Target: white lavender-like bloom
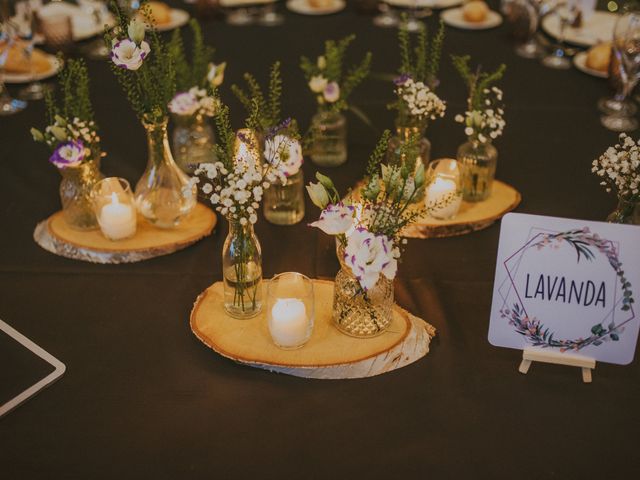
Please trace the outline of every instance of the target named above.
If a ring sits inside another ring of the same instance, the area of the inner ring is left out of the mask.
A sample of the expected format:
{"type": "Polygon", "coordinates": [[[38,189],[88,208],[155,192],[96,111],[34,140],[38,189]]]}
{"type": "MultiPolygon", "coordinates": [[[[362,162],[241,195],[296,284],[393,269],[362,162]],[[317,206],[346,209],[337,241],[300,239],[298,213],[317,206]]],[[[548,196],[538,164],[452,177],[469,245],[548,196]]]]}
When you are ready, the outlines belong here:
{"type": "Polygon", "coordinates": [[[323,98],[326,102],[330,103],[334,103],[339,100],[340,96],[340,89],[339,85],[335,82],[329,82],[325,87],[323,91],[323,98]]]}
{"type": "Polygon", "coordinates": [[[344,253],[345,264],[350,268],[364,290],[368,290],[374,287],[381,273],[390,280],[394,279],[397,272],[397,260],[399,252],[390,239],[384,235],[376,235],[359,226],[347,238],[347,243],[344,253]]]}
{"type": "Polygon", "coordinates": [[[319,75],[317,76],[312,76],[308,84],[312,92],[317,93],[322,93],[327,85],[328,81],[324,76],[319,75]]]}
{"type": "Polygon", "coordinates": [[[289,137],[285,135],[277,135],[272,138],[268,138],[265,143],[265,148],[264,155],[266,160],[287,177],[289,177],[297,173],[303,163],[303,157],[301,145],[298,140],[289,137]]]}
{"type": "Polygon", "coordinates": [[[191,116],[197,112],[200,106],[200,103],[194,94],[190,92],[180,92],[175,95],[168,105],[170,112],[179,115],[191,116]]]}
{"type": "Polygon", "coordinates": [[[348,206],[341,202],[329,205],[321,212],[320,219],[310,224],[310,226],[316,227],[330,235],[336,235],[343,234],[351,228],[354,222],[354,210],[352,206],[348,206]]]}
{"type": "Polygon", "coordinates": [[[612,147],[609,147],[599,158],[593,161],[592,166],[592,172],[602,178],[601,185],[605,186],[607,192],[611,192],[614,188],[619,196],[625,197],[636,196],[640,195],[640,141],[636,142],[624,133],[619,136],[619,143],[612,147]]]}
{"type": "Polygon", "coordinates": [[[455,121],[465,125],[465,133],[468,137],[473,138],[482,143],[487,143],[501,136],[506,125],[504,118],[504,111],[499,102],[502,100],[503,92],[495,86],[490,89],[486,89],[482,92],[487,96],[485,103],[486,109],[480,110],[466,111],[464,115],[456,115],[455,121]]]}
{"type": "Polygon", "coordinates": [[[426,85],[422,82],[415,82],[412,78],[402,77],[402,82],[397,84],[396,92],[406,106],[410,115],[418,118],[434,120],[445,115],[446,108],[446,104],[426,85]]]}
{"type": "Polygon", "coordinates": [[[83,143],[78,140],[74,140],[60,144],[54,151],[49,160],[54,165],[59,168],[75,167],[80,165],[84,159],[86,151],[83,143]]]}
{"type": "Polygon", "coordinates": [[[150,47],[148,43],[143,41],[138,45],[130,39],[123,39],[114,43],[110,54],[112,62],[118,67],[134,71],[139,69],[150,52],[150,47]]]}

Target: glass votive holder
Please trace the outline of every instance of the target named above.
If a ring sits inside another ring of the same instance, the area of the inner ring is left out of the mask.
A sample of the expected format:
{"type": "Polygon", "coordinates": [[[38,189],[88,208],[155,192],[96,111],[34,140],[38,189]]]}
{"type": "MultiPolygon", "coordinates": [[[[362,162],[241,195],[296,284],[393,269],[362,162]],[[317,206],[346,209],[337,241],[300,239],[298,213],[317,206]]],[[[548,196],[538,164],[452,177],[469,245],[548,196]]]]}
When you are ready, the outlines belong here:
{"type": "Polygon", "coordinates": [[[439,159],[429,163],[426,175],[427,181],[427,185],[425,195],[425,204],[428,214],[432,217],[441,220],[448,220],[454,218],[459,211],[462,202],[461,179],[461,171],[459,163],[455,160],[451,159],[439,159]]]}
{"type": "Polygon", "coordinates": [[[129,184],[126,179],[115,177],[109,177],[98,182],[93,189],[92,196],[95,214],[102,232],[105,237],[111,240],[122,240],[134,236],[136,232],[137,217],[135,205],[135,200],[129,184]]]}
{"type": "Polygon", "coordinates": [[[313,330],[315,311],[314,289],[312,281],[305,275],[293,272],[286,272],[274,276],[267,284],[266,300],[267,304],[267,319],[269,331],[275,344],[282,349],[296,349],[302,347],[310,338],[313,330]]]}

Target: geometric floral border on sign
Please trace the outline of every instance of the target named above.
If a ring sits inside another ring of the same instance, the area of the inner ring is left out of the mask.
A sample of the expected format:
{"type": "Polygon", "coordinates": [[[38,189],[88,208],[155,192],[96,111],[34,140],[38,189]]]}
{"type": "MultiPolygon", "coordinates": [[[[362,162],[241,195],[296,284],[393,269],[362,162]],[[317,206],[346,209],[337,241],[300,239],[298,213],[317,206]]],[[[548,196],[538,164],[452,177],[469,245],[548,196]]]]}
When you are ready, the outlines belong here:
{"type": "Polygon", "coordinates": [[[512,308],[506,308],[507,301],[503,296],[504,305],[500,312],[501,318],[508,319],[509,324],[513,326],[517,333],[525,337],[528,342],[535,346],[545,348],[559,348],[561,353],[570,350],[577,351],[590,345],[598,346],[610,341],[618,341],[624,329],[624,325],[635,318],[633,306],[634,302],[630,283],[625,277],[624,271],[618,257],[618,251],[613,242],[590,232],[589,227],[552,234],[539,233],[504,262],[504,266],[507,271],[510,282],[518,298],[519,302],[514,303],[512,308]],[[558,247],[562,242],[566,242],[576,251],[578,264],[581,260],[593,261],[596,254],[606,255],[608,262],[615,272],[621,285],[623,295],[621,300],[622,304],[621,310],[630,312],[631,316],[619,324],[615,325],[615,310],[620,302],[616,302],[611,322],[605,327],[604,320],[592,327],[588,336],[572,339],[556,339],[553,334],[538,318],[528,316],[507,263],[518,254],[523,255],[526,249],[531,248],[541,249],[549,247],[558,247]]]}

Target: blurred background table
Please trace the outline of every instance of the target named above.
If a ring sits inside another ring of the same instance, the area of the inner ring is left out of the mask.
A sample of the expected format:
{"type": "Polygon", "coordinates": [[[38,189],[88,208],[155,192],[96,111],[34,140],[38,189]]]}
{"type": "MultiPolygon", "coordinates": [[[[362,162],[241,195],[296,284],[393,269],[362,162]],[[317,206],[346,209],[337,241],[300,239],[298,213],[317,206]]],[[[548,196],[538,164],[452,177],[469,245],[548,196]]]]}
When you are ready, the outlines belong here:
{"type": "MultiPolygon", "coordinates": [[[[48,165],[46,149],[30,140],[29,127],[44,124],[44,102],[32,102],[24,112],[0,120],[0,317],[67,364],[68,371],[60,381],[0,421],[0,471],[5,479],[50,478],[376,478],[630,478],[640,473],[640,458],[637,454],[640,394],[638,361],[629,366],[598,365],[591,385],[582,384],[577,369],[539,364],[525,377],[517,372],[521,352],[492,347],[486,340],[500,224],[460,238],[409,240],[395,285],[398,304],[434,325],[439,332],[426,359],[380,377],[347,381],[314,381],[242,367],[214,354],[195,338],[189,328],[189,312],[198,294],[221,277],[220,253],[227,229],[222,221],[212,236],[181,252],[133,265],[95,265],[59,258],[39,248],[32,240],[33,227],[58,208],[58,173],[48,165]]],[[[616,141],[616,134],[601,128],[595,101],[610,92],[605,81],[574,70],[556,71],[516,56],[505,25],[478,33],[447,28],[438,94],[449,102],[446,117],[429,127],[433,158],[454,156],[465,135],[453,116],[465,109],[466,90],[450,65],[449,54],[467,54],[490,69],[503,62],[509,66],[504,82],[507,128],[498,142],[498,178],[516,187],[524,197],[519,212],[597,220],[604,219],[615,203],[590,172],[591,161],[616,141]]],[[[231,107],[236,128],[244,117],[229,88],[247,70],[265,79],[270,63],[282,59],[285,85],[284,110],[306,127],[315,107],[298,66],[300,54],[317,55],[325,38],[337,38],[355,32],[354,59],[370,48],[374,54],[374,74],[392,74],[398,66],[396,30],[375,28],[371,17],[358,15],[351,2],[343,12],[324,17],[301,16],[286,11],[280,1],[285,23],[277,28],[230,26],[217,19],[204,22],[205,39],[216,47],[216,61],[229,61],[222,95],[231,107]]],[[[105,62],[89,61],[96,114],[107,154],[103,172],[136,180],[146,164],[145,135],[105,62]]],[[[305,221],[293,227],[276,227],[261,219],[256,228],[263,250],[265,278],[284,271],[298,271],[314,278],[332,278],[339,269],[331,238],[305,225],[317,217],[319,211],[308,201],[305,221]]],[[[391,84],[375,75],[355,93],[354,102],[374,121],[376,132],[351,115],[349,119],[349,159],[347,165],[328,171],[342,190],[357,182],[381,130],[393,126],[393,115],[385,106],[393,96],[391,84]]],[[[42,367],[25,359],[5,342],[0,349],[1,373],[18,368],[21,374],[0,376],[0,393],[5,402],[20,382],[37,377],[42,367]]],[[[308,181],[317,169],[309,160],[303,168],[308,181]]],[[[426,20],[431,30],[436,29],[436,14],[426,20]]]]}

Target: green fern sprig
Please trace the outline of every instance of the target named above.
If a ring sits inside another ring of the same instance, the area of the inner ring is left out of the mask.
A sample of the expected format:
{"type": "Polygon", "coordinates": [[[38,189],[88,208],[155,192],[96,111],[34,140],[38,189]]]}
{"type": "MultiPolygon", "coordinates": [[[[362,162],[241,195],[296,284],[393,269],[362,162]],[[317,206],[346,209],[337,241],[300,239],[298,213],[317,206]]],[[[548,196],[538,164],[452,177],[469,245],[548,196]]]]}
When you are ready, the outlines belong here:
{"type": "MultiPolygon", "coordinates": [[[[425,26],[418,31],[415,45],[406,26],[406,22],[404,22],[398,33],[398,40],[400,55],[400,66],[398,72],[401,75],[410,75],[416,82],[421,81],[429,85],[433,86],[437,78],[439,70],[442,51],[445,35],[444,23],[440,20],[438,30],[431,41],[429,37],[428,30],[425,26]]],[[[406,13],[404,17],[406,21],[406,13]]]]}
{"type": "Polygon", "coordinates": [[[209,70],[209,65],[212,61],[215,51],[212,47],[205,45],[201,27],[197,20],[193,19],[189,21],[189,26],[192,33],[192,49],[189,57],[185,50],[184,41],[180,30],[175,30],[168,45],[169,52],[173,59],[176,70],[176,85],[178,91],[186,91],[195,86],[202,88],[208,87],[209,83],[207,79],[207,75],[209,70]]]}
{"type": "Polygon", "coordinates": [[[385,160],[388,148],[388,144],[391,137],[391,133],[389,130],[385,130],[377,143],[375,148],[371,155],[370,155],[366,170],[366,176],[370,179],[372,178],[379,172],[380,166],[384,160],[385,160]]]}
{"type": "Polygon", "coordinates": [[[220,102],[214,116],[214,120],[216,129],[217,139],[215,146],[216,157],[225,167],[229,171],[233,170],[233,158],[235,138],[235,134],[230,122],[228,106],[220,102]]]}
{"type": "Polygon", "coordinates": [[[453,65],[467,86],[469,92],[468,103],[469,111],[483,110],[486,95],[485,90],[502,79],[506,70],[506,65],[502,64],[493,72],[483,72],[481,66],[478,66],[476,70],[472,71],[470,65],[470,55],[452,56],[452,61],[453,65]]]}
{"type": "Polygon", "coordinates": [[[254,76],[249,73],[245,73],[244,77],[247,87],[247,91],[235,84],[231,87],[232,91],[241,103],[249,115],[247,122],[248,128],[254,128],[264,134],[270,129],[275,127],[280,123],[282,87],[281,68],[281,63],[278,61],[271,66],[268,85],[268,90],[265,94],[260,84],[254,76]]]}

